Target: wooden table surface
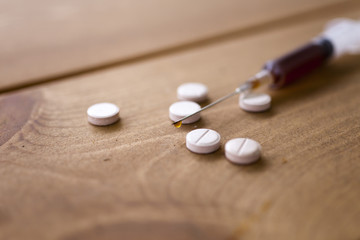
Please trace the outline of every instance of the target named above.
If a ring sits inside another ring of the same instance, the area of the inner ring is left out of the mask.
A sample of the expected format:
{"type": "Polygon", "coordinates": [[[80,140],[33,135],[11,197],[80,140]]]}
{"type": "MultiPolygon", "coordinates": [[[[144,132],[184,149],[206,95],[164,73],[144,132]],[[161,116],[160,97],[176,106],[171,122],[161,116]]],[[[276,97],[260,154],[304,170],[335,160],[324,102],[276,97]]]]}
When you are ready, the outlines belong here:
{"type": "Polygon", "coordinates": [[[128,1],[31,1],[14,1],[0,1],[0,181],[0,239],[55,239],[64,240],[87,239],[284,239],[360,239],[360,56],[349,56],[333,61],[298,83],[278,91],[263,90],[272,96],[272,109],[266,112],[255,114],[246,113],[239,109],[236,97],[203,113],[199,122],[175,129],[168,118],[168,107],[176,100],[176,87],[185,82],[202,82],[208,86],[211,101],[233,90],[236,86],[258,71],[264,62],[280,55],[307,41],[321,32],[327,21],[339,17],[360,18],[360,4],[358,0],[291,1],[287,0],[199,1],[184,1],[174,2],[155,0],[139,3],[128,1]],[[236,166],[224,158],[224,142],[236,137],[249,137],[262,144],[262,159],[251,166],[236,166]],[[204,127],[220,132],[222,148],[213,154],[199,155],[189,152],[185,145],[185,136],[190,130],[204,127]],[[86,110],[93,103],[111,101],[120,107],[121,121],[108,127],[96,127],[87,123],[86,110]]]}

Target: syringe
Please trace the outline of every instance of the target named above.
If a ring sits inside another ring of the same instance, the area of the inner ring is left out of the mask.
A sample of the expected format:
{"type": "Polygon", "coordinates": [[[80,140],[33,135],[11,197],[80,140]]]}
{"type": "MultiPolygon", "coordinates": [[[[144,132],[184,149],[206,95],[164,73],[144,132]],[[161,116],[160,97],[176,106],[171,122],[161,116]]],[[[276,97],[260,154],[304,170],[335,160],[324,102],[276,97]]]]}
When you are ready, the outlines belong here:
{"type": "Polygon", "coordinates": [[[261,71],[241,85],[233,92],[223,97],[193,113],[178,120],[172,123],[177,127],[181,127],[182,121],[223,101],[235,95],[255,89],[262,85],[269,84],[271,88],[280,88],[292,83],[316,69],[328,61],[331,57],[338,57],[346,53],[358,53],[360,50],[360,22],[346,19],[336,19],[329,23],[327,28],[321,36],[314,39],[310,42],[279,58],[267,62],[261,71]]]}

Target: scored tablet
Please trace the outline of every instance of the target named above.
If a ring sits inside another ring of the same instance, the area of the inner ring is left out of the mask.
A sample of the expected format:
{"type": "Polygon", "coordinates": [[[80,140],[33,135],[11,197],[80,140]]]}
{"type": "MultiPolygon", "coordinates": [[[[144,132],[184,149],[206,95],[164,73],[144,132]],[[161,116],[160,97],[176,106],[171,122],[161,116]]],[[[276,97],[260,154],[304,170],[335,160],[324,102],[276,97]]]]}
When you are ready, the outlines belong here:
{"type": "Polygon", "coordinates": [[[261,147],[259,143],[254,140],[247,138],[236,138],[228,141],[225,145],[225,155],[227,159],[234,163],[239,164],[250,164],[257,161],[260,157],[261,153],[261,147]]]}
{"type": "Polygon", "coordinates": [[[186,145],[189,150],[193,152],[201,154],[205,154],[213,152],[217,150],[220,146],[220,139],[221,139],[220,135],[216,131],[209,129],[197,129],[190,132],[186,135],[186,145]]]}

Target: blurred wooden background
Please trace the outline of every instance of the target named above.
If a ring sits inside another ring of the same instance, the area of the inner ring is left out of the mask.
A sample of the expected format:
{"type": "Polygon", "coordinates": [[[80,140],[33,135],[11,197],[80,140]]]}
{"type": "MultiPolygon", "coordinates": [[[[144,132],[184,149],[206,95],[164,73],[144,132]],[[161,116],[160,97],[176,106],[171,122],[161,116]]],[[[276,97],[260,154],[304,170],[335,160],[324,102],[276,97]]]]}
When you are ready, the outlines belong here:
{"type": "Polygon", "coordinates": [[[321,32],[327,21],[339,17],[360,18],[360,0],[330,0],[316,1],[308,0],[178,1],[153,0],[144,2],[104,0],[48,1],[0,0],[0,239],[257,239],[360,239],[360,56],[346,57],[330,63],[301,82],[279,91],[264,90],[272,95],[273,105],[270,111],[258,114],[246,113],[239,109],[237,97],[204,112],[199,122],[177,129],[171,126],[167,109],[176,99],[176,89],[181,83],[195,81],[207,84],[211,101],[223,96],[260,69],[263,63],[307,41],[321,32]],[[185,148],[185,134],[199,126],[214,129],[222,135],[222,144],[234,137],[251,137],[262,144],[262,160],[252,166],[236,166],[225,160],[223,148],[210,155],[195,155],[185,148]],[[86,111],[91,104],[105,101],[119,105],[121,121],[109,127],[95,127],[87,124],[86,111]]]}

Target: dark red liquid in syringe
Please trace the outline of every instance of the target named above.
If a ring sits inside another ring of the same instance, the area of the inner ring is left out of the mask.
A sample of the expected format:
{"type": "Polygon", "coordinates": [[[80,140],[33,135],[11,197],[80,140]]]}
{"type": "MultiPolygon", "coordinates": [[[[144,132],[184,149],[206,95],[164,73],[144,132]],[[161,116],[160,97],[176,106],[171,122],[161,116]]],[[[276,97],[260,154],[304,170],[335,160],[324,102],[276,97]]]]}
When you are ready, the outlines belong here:
{"type": "Polygon", "coordinates": [[[332,43],[328,40],[324,38],[320,38],[313,41],[277,59],[270,61],[265,64],[264,69],[268,70],[272,74],[274,79],[272,87],[279,88],[289,84],[295,81],[314,70],[325,63],[333,54],[333,48],[332,43]]]}

